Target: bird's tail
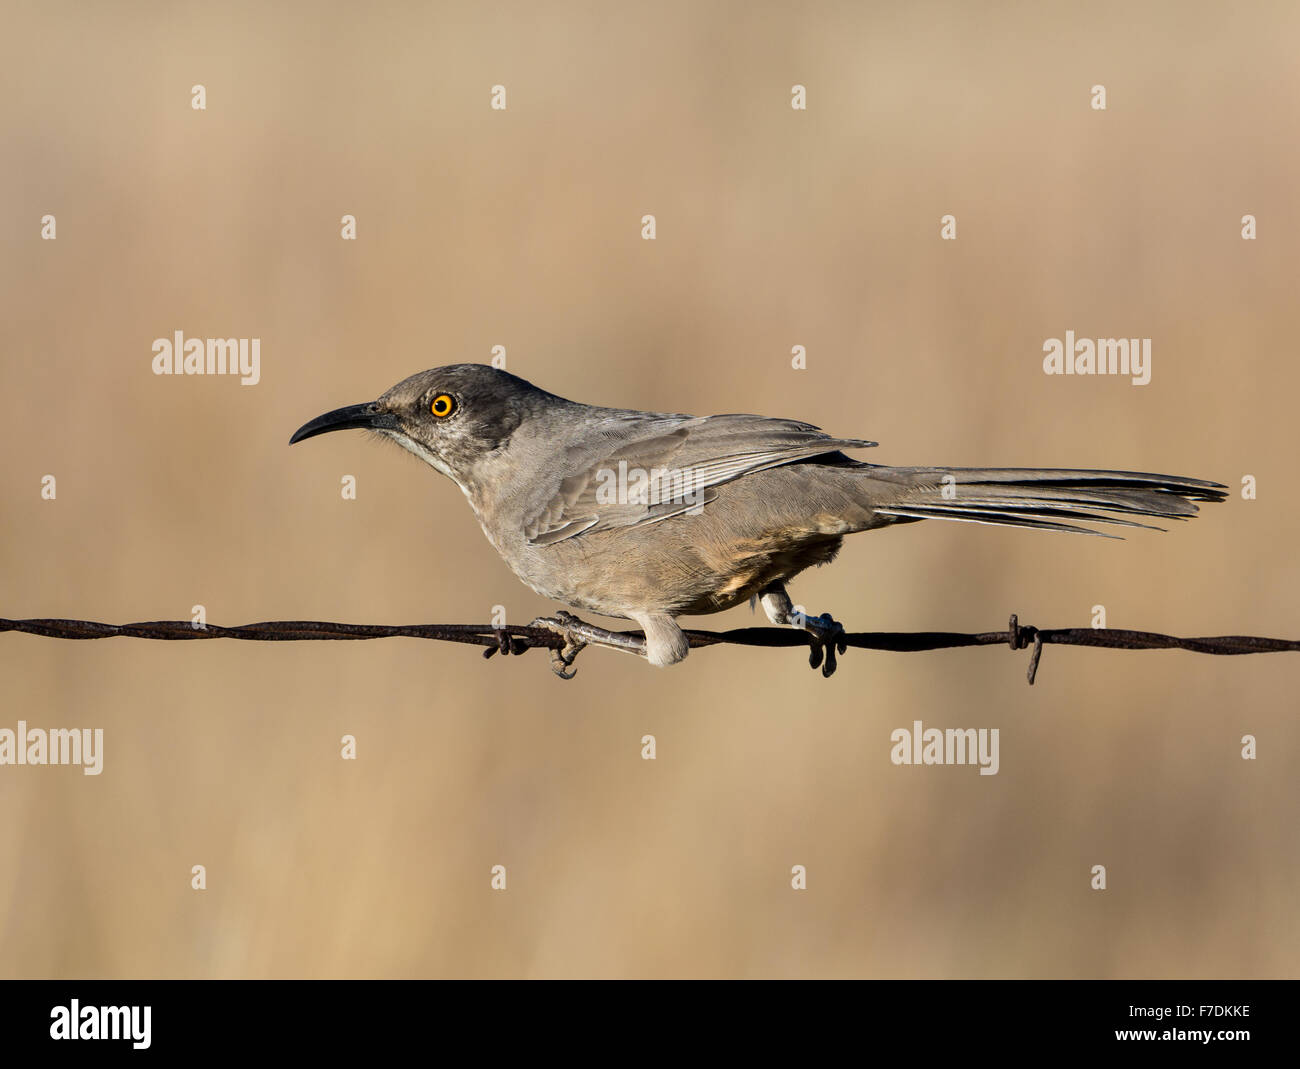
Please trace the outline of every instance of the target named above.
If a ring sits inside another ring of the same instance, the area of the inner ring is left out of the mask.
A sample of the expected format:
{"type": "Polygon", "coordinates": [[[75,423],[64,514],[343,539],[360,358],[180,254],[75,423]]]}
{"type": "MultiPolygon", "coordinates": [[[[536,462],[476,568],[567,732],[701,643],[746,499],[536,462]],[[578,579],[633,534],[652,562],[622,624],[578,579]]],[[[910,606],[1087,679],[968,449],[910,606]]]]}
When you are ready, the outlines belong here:
{"type": "Polygon", "coordinates": [[[907,468],[871,466],[873,512],[899,520],[936,519],[1074,532],[1119,537],[1064,521],[1081,521],[1160,530],[1164,529],[1131,517],[1184,520],[1198,513],[1196,501],[1217,502],[1226,499],[1226,487],[1214,482],[1166,475],[1104,470],[985,468],[907,468]]]}

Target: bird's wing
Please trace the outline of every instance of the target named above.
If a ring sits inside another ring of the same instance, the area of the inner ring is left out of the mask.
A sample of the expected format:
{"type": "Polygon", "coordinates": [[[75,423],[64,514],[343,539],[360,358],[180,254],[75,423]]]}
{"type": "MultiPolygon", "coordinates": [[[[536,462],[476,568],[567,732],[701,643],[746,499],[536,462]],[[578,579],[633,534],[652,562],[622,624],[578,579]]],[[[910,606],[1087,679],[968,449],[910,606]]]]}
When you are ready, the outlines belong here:
{"type": "Polygon", "coordinates": [[[532,544],[547,545],[591,531],[653,523],[705,506],[717,496],[714,487],[751,473],[829,453],[873,446],[874,442],[831,437],[817,427],[795,421],[740,414],[699,417],[617,412],[584,429],[583,440],[567,449],[554,474],[554,492],[525,523],[525,535],[532,544]]]}

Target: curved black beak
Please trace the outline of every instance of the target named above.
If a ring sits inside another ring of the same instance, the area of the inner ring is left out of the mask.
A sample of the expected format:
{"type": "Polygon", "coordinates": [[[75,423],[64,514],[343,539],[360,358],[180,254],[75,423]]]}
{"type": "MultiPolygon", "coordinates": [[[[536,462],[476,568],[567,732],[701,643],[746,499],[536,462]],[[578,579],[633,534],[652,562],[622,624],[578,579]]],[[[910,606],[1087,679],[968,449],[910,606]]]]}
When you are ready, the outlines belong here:
{"type": "Polygon", "coordinates": [[[290,444],[331,431],[347,429],[368,429],[372,430],[397,429],[398,422],[395,416],[381,408],[377,401],[339,408],[319,416],[300,427],[290,439],[290,444]]]}

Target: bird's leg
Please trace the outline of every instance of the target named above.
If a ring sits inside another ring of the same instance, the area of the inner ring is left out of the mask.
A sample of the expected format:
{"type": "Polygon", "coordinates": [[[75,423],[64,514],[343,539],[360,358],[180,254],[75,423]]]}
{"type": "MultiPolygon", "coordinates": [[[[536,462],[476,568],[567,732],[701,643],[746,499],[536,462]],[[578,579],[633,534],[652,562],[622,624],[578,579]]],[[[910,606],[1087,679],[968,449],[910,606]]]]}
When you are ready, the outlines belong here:
{"type": "Polygon", "coordinates": [[[823,677],[828,677],[836,671],[836,651],[842,654],[847,650],[843,640],[844,628],[827,613],[815,617],[796,611],[783,584],[778,582],[770,585],[760,593],[760,601],[770,621],[779,626],[792,626],[801,628],[809,634],[812,648],[810,652],[810,666],[815,669],[821,665],[823,677]]]}
{"type": "Polygon", "coordinates": [[[563,637],[566,643],[562,649],[551,651],[552,668],[555,673],[565,679],[571,679],[576,673],[576,669],[569,671],[578,653],[589,644],[602,646],[642,655],[645,651],[645,640],[638,637],[615,632],[586,623],[566,611],[558,611],[554,617],[540,617],[532,621],[530,626],[547,629],[563,637]]]}

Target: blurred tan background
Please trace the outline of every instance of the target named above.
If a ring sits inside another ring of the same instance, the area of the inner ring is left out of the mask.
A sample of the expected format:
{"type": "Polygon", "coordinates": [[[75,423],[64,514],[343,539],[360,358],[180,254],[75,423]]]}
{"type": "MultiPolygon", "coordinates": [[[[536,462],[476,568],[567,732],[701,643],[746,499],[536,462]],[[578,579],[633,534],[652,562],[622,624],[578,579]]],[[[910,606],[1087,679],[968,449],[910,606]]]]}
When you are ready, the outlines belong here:
{"type": "MultiPolygon", "coordinates": [[[[1085,627],[1100,603],[1111,625],[1189,634],[1300,635],[1296,445],[1300,16],[1291,4],[730,4],[90,5],[12,4],[3,49],[0,298],[0,616],[183,620],[201,603],[214,624],[300,618],[370,622],[485,622],[500,604],[514,623],[551,610],[499,562],[455,487],[394,448],[342,433],[288,449],[290,432],[325,409],[370,398],[417,369],[508,352],[508,369],[566,397],[649,410],[782,414],[881,442],[875,463],[1131,467],[1221,480],[1233,495],[1189,525],[1120,542],[934,522],[849,539],[838,562],[796,581],[794,599],[857,630],[995,630],[1007,621],[1085,627]],[[1041,344],[1065,333],[1153,338],[1153,382],[1045,377],[1041,344]],[[151,374],[153,339],[186,335],[261,338],[262,383],[151,374]],[[358,241],[339,240],[343,214],[357,216],[358,241]],[[807,86],[808,111],[790,109],[791,85],[807,86]],[[943,214],[957,216],[957,241],[939,240],[943,214]],[[1259,500],[1241,500],[1242,475],[1258,477],[1259,500]],[[43,214],[57,216],[57,241],[39,239],[43,214]],[[494,84],[507,86],[507,111],[489,109],[494,84]],[[342,475],[357,476],[358,500],[341,500],[342,475]],[[807,347],[808,370],[790,369],[791,346],[807,347]],[[1245,213],[1258,217],[1258,241],[1240,238],[1245,213]],[[42,475],[57,476],[57,500],[40,499],[42,475]],[[1108,110],[1090,108],[1092,85],[1106,85],[1108,110]]],[[[0,726],[103,727],[105,771],[0,767],[0,974],[12,977],[672,976],[1133,977],[1296,976],[1300,656],[1233,658],[1049,648],[1031,690],[1024,655],[991,649],[901,655],[850,651],[827,682],[797,653],[713,648],[668,671],[589,650],[571,683],[553,678],[542,654],[485,663],[473,648],[409,640],[340,644],[68,642],[0,635],[0,726]],[[1001,770],[893,767],[888,735],[912,724],[1001,729],[1001,770]],[[339,760],[342,734],[357,736],[359,760],[339,760]],[[489,889],[494,864],[508,866],[508,891],[489,889]],[[808,866],[808,891],[790,890],[794,864],[808,866]],[[1109,890],[1089,889],[1094,864],[1107,866],[1109,890]],[[190,890],[192,865],[207,866],[208,890],[190,890]],[[645,733],[658,737],[658,760],[640,760],[645,733]],[[1259,760],[1240,759],[1246,733],[1258,737],[1259,760]]],[[[742,608],[697,626],[764,623],[742,608]]]]}

